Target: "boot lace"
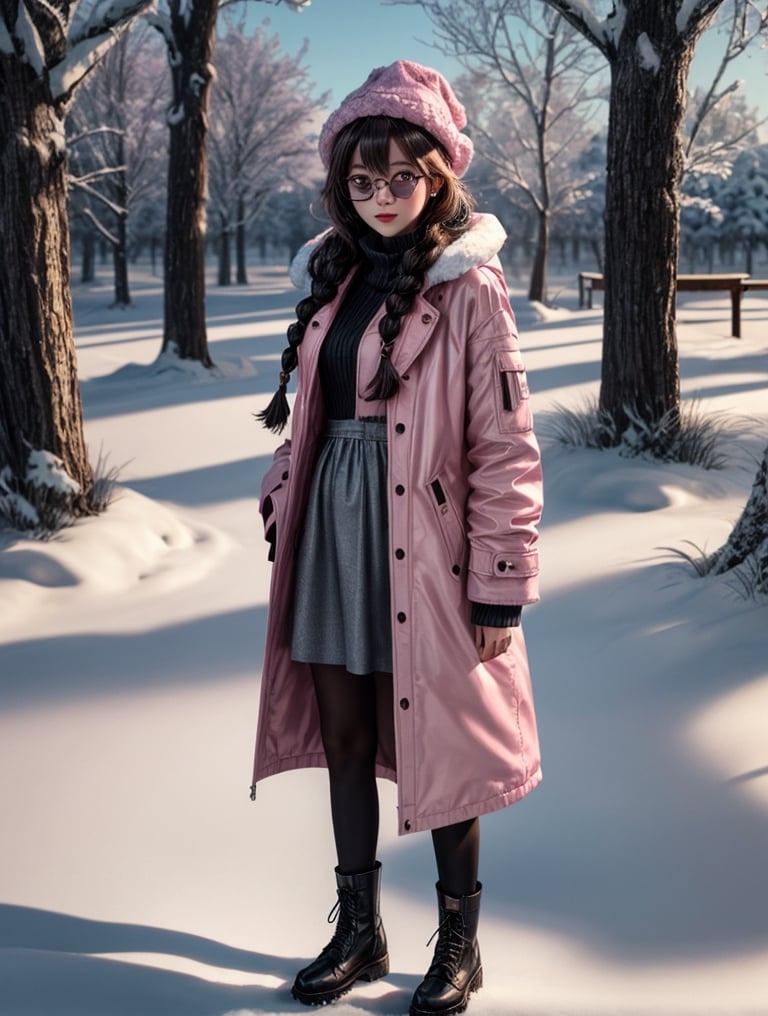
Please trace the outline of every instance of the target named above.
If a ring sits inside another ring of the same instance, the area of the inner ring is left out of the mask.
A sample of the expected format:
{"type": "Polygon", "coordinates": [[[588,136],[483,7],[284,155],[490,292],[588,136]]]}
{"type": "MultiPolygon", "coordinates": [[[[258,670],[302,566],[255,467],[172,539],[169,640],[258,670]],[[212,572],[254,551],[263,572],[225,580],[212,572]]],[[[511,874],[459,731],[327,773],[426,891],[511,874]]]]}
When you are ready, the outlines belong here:
{"type": "Polygon", "coordinates": [[[432,963],[426,976],[434,976],[450,979],[454,977],[460,968],[463,948],[472,944],[464,935],[464,922],[460,913],[447,913],[427,943],[428,948],[437,935],[437,941],[432,963]]]}
{"type": "Polygon", "coordinates": [[[323,950],[323,954],[333,950],[337,951],[343,957],[350,951],[356,935],[356,897],[354,893],[340,888],[337,900],[328,915],[327,921],[330,925],[336,922],[336,927],[330,942],[323,950]]]}

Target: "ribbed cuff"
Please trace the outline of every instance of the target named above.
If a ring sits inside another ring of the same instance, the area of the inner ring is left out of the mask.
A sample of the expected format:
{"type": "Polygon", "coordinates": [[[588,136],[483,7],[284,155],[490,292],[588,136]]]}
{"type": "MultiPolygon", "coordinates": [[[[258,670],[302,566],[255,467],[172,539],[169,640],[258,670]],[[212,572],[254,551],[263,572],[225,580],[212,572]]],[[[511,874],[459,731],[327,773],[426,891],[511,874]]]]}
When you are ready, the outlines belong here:
{"type": "Polygon", "coordinates": [[[521,626],[522,605],[498,605],[472,602],[471,618],[472,624],[501,628],[521,626]]]}

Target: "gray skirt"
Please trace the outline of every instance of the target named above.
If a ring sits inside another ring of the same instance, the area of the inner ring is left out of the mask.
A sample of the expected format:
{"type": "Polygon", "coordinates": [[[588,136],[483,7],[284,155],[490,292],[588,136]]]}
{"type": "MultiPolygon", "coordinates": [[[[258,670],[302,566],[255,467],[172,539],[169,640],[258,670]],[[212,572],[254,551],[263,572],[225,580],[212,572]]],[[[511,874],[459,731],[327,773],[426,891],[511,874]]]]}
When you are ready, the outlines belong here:
{"type": "Polygon", "coordinates": [[[392,671],[387,498],[387,422],[352,420],[329,421],[313,477],[305,519],[297,554],[291,658],[302,662],[341,665],[354,674],[392,671]]]}

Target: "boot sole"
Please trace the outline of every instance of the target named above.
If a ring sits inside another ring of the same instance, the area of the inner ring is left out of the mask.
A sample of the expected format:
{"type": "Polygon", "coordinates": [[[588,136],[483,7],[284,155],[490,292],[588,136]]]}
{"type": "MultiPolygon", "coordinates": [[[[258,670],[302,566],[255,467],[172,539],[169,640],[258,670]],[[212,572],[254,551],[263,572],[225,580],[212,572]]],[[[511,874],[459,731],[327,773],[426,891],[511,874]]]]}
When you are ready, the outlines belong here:
{"type": "Polygon", "coordinates": [[[295,987],[291,989],[291,994],[294,999],[306,1005],[324,1005],[340,998],[349,992],[356,983],[360,981],[372,982],[388,975],[390,967],[388,954],[378,960],[368,965],[343,982],[332,989],[316,993],[299,992],[295,987]]]}
{"type": "Polygon", "coordinates": [[[469,1000],[469,996],[473,993],[478,991],[483,985],[483,970],[481,965],[471,979],[463,996],[455,1005],[439,1010],[426,1010],[418,1008],[412,1005],[409,1010],[409,1016],[452,1016],[465,1012],[468,1006],[469,1000]]]}

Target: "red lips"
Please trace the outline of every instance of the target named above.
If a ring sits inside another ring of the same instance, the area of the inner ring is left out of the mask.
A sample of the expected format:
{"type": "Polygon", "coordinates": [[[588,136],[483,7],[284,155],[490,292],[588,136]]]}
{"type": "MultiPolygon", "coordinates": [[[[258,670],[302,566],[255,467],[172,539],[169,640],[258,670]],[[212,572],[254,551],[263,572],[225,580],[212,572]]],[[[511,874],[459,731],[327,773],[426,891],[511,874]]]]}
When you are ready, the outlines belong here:
{"type": "Polygon", "coordinates": [[[383,223],[388,223],[392,221],[396,218],[396,214],[383,213],[375,215],[375,218],[379,221],[383,223]]]}

